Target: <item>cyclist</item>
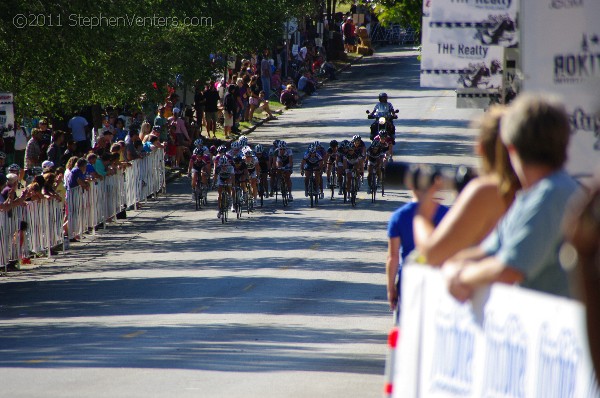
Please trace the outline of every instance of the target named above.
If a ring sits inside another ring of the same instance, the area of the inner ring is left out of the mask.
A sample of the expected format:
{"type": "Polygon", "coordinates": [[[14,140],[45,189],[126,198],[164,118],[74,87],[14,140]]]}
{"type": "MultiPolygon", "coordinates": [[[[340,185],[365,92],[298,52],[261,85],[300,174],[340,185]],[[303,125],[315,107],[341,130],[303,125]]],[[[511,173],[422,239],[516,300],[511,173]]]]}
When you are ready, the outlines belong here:
{"type": "Polygon", "coordinates": [[[329,147],[326,152],[325,159],[324,157],[324,162],[327,166],[326,173],[328,186],[332,185],[331,184],[331,173],[334,165],[337,160],[338,154],[338,141],[334,139],[330,141],[329,147]]]}
{"type": "MultiPolygon", "coordinates": [[[[234,187],[238,188],[247,193],[246,184],[249,178],[248,168],[242,156],[237,156],[233,158],[234,178],[234,187]]],[[[231,211],[236,211],[233,207],[231,211]]]]}
{"type": "Polygon", "coordinates": [[[364,160],[366,156],[366,146],[362,139],[360,135],[354,135],[351,142],[354,146],[357,152],[360,154],[361,158],[359,168],[360,166],[361,172],[361,178],[364,179],[364,160]]]}
{"type": "Polygon", "coordinates": [[[324,196],[323,187],[323,181],[322,176],[324,171],[324,167],[323,166],[325,163],[325,158],[327,154],[326,150],[324,148],[318,139],[314,144],[317,154],[319,154],[323,160],[321,166],[319,170],[319,180],[320,184],[319,184],[321,200],[324,196]]]}
{"type": "Polygon", "coordinates": [[[344,169],[346,173],[346,191],[350,193],[350,187],[352,176],[352,171],[354,170],[358,176],[363,169],[360,166],[362,158],[359,152],[354,145],[350,144],[344,157],[344,169]]]}
{"type": "Polygon", "coordinates": [[[305,193],[305,197],[308,197],[308,188],[309,180],[314,172],[315,178],[316,187],[320,186],[321,175],[323,159],[316,149],[314,144],[310,144],[307,150],[304,155],[300,165],[301,175],[306,177],[304,179],[305,193]]]}
{"type": "Polygon", "coordinates": [[[221,212],[221,208],[223,189],[230,198],[231,196],[231,191],[232,179],[234,174],[234,170],[227,157],[223,156],[219,160],[216,169],[215,174],[217,182],[218,188],[218,209],[219,209],[217,217],[219,218],[222,216],[221,212]]]}
{"type": "Polygon", "coordinates": [[[287,147],[287,143],[284,141],[280,141],[276,155],[275,162],[277,172],[282,172],[287,184],[288,190],[289,195],[288,196],[289,202],[293,201],[292,190],[292,185],[291,176],[293,168],[293,159],[292,150],[287,147]]]}
{"type": "Polygon", "coordinates": [[[243,153],[245,162],[248,172],[252,189],[252,194],[255,201],[256,201],[258,194],[257,179],[261,172],[259,161],[255,154],[250,147],[246,147],[246,149],[243,153]]]}
{"type": "Polygon", "coordinates": [[[270,158],[268,153],[264,149],[263,145],[257,144],[255,147],[255,153],[257,158],[259,162],[260,172],[260,179],[263,189],[263,194],[267,197],[269,196],[268,181],[267,176],[270,171],[270,158]]]}
{"type": "Polygon", "coordinates": [[[241,144],[239,141],[236,141],[231,144],[231,149],[227,153],[231,158],[235,158],[242,155],[241,152],[242,145],[241,144]]]}
{"type": "Polygon", "coordinates": [[[209,154],[204,153],[201,148],[197,152],[198,146],[194,151],[194,152],[190,159],[188,167],[188,175],[191,175],[192,179],[192,191],[194,192],[197,185],[198,179],[198,172],[201,176],[202,185],[207,186],[208,182],[208,177],[210,173],[211,162],[211,158],[209,154]]]}
{"type": "Polygon", "coordinates": [[[280,141],[281,140],[277,139],[273,141],[272,145],[269,149],[268,153],[269,159],[269,166],[271,181],[270,196],[274,196],[274,189],[277,189],[274,185],[275,178],[274,171],[276,167],[276,159],[278,151],[280,141]]]}
{"type": "Polygon", "coordinates": [[[240,143],[242,149],[248,145],[248,138],[244,135],[243,135],[238,138],[238,142],[240,143]]]}
{"type": "Polygon", "coordinates": [[[384,168],[387,164],[388,160],[393,162],[393,151],[394,139],[386,132],[382,130],[379,134],[375,139],[380,141],[383,153],[385,154],[385,158],[384,158],[382,167],[384,168]]]}
{"type": "MultiPolygon", "coordinates": [[[[377,176],[377,182],[381,180],[381,176],[383,159],[385,156],[385,152],[382,148],[380,140],[376,138],[369,147],[366,152],[368,163],[368,176],[372,175],[374,168],[377,176]]],[[[368,193],[371,194],[371,188],[369,185],[368,189],[368,193]]]]}
{"type": "Polygon", "coordinates": [[[350,143],[348,140],[343,140],[339,146],[337,160],[338,184],[339,188],[338,195],[343,195],[343,189],[342,185],[343,177],[345,169],[345,157],[347,153],[350,143]]]}

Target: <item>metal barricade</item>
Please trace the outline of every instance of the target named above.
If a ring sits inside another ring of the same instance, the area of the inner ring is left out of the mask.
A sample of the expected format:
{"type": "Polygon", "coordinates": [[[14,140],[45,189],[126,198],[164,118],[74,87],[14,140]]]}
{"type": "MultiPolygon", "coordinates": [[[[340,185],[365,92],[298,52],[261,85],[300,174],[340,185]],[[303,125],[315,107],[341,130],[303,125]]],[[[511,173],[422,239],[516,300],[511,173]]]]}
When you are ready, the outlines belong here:
{"type": "Polygon", "coordinates": [[[166,180],[164,165],[164,149],[159,149],[147,156],[133,162],[132,166],[100,181],[93,183],[85,190],[78,186],[67,191],[66,203],[53,199],[31,202],[0,213],[0,267],[6,267],[12,261],[28,257],[31,252],[51,255],[50,248],[63,243],[63,223],[66,215],[68,230],[67,238],[73,238],[89,231],[95,232],[95,227],[115,216],[125,208],[146,200],[150,196],[165,190],[166,180]]]}

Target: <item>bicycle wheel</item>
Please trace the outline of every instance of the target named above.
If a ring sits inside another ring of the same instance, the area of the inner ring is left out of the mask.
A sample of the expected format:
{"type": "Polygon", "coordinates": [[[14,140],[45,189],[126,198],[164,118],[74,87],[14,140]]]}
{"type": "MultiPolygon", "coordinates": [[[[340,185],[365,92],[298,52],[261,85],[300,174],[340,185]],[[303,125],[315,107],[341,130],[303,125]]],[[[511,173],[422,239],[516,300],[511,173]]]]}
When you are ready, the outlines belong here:
{"type": "Polygon", "coordinates": [[[208,185],[203,185],[202,188],[202,205],[206,207],[208,203],[207,201],[208,189],[208,185]]]}
{"type": "Polygon", "coordinates": [[[310,197],[310,207],[313,208],[314,206],[314,177],[311,176],[309,179],[308,188],[308,193],[310,197]]]}
{"type": "Polygon", "coordinates": [[[383,198],[385,191],[384,185],[385,173],[385,168],[382,168],[381,176],[380,180],[381,190],[381,195],[383,198]]]}
{"type": "Polygon", "coordinates": [[[222,225],[223,224],[226,222],[227,216],[228,205],[227,200],[227,195],[224,193],[222,193],[221,196],[221,203],[220,208],[222,225]]]}
{"type": "Polygon", "coordinates": [[[351,186],[350,199],[352,207],[356,207],[356,198],[359,180],[359,176],[353,176],[352,180],[351,181],[351,186]]]}
{"type": "Polygon", "coordinates": [[[199,186],[197,184],[193,192],[194,196],[195,208],[195,210],[199,210],[201,207],[201,199],[202,201],[201,195],[201,191],[199,186]]]}
{"type": "Polygon", "coordinates": [[[236,198],[235,202],[236,216],[239,220],[241,218],[242,212],[242,192],[240,188],[238,187],[236,190],[236,198]]]}
{"type": "Polygon", "coordinates": [[[264,189],[262,181],[262,178],[260,178],[258,182],[258,192],[260,204],[260,207],[263,207],[264,189]]]}
{"type": "Polygon", "coordinates": [[[284,207],[287,207],[289,202],[288,197],[288,190],[286,181],[284,177],[282,177],[281,186],[281,190],[282,202],[284,207]]]}
{"type": "Polygon", "coordinates": [[[372,170],[370,174],[368,176],[368,183],[371,193],[372,204],[373,202],[374,204],[376,197],[377,186],[376,181],[376,175],[372,170]]]}
{"type": "Polygon", "coordinates": [[[337,187],[337,171],[335,167],[331,169],[331,174],[329,182],[331,190],[331,199],[332,201],[335,196],[335,190],[337,187]]]}

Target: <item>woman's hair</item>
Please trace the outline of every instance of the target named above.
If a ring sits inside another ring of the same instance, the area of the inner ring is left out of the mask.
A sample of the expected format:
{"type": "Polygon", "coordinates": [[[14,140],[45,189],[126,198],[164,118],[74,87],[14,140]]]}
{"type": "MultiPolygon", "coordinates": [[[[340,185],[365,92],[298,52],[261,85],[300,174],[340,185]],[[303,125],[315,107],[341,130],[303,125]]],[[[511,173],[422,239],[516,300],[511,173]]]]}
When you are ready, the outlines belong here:
{"type": "Polygon", "coordinates": [[[66,165],[66,169],[71,170],[75,165],[79,157],[73,156],[67,161],[66,165]]]}
{"type": "Polygon", "coordinates": [[[517,176],[510,162],[507,150],[501,139],[500,134],[501,123],[508,107],[501,105],[493,105],[476,124],[479,129],[479,135],[478,139],[482,152],[483,171],[487,174],[494,173],[499,177],[499,190],[502,196],[510,203],[514,198],[514,194],[521,186],[517,176]]]}
{"type": "Polygon", "coordinates": [[[141,132],[145,134],[149,133],[151,131],[151,127],[149,123],[146,121],[144,121],[141,126],[141,132]]]}

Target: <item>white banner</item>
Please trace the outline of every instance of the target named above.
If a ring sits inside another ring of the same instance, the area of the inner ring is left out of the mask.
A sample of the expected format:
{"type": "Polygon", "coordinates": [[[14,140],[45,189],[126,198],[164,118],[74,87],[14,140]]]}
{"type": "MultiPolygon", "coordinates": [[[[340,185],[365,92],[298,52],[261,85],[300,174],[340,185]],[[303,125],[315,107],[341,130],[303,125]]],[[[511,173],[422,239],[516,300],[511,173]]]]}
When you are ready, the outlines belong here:
{"type": "Polygon", "coordinates": [[[9,125],[14,126],[14,108],[13,93],[0,92],[0,128],[7,128],[9,125]]]}
{"type": "Polygon", "coordinates": [[[436,35],[435,31],[444,28],[429,28],[428,18],[423,18],[421,74],[420,83],[422,87],[461,88],[496,89],[500,88],[502,81],[502,69],[503,47],[477,44],[469,44],[468,40],[462,41],[445,40],[433,41],[430,35],[436,35]]]}
{"type": "Polygon", "coordinates": [[[430,39],[436,42],[447,40],[463,43],[467,45],[497,45],[505,47],[514,47],[518,45],[517,20],[517,13],[519,4],[518,0],[492,0],[488,1],[474,0],[457,1],[453,0],[435,0],[431,8],[431,18],[428,25],[433,28],[430,39]]]}
{"type": "Polygon", "coordinates": [[[574,131],[569,150],[568,171],[576,176],[589,176],[600,164],[600,24],[600,1],[568,0],[523,1],[521,14],[522,38],[521,55],[522,71],[524,76],[523,87],[524,91],[549,92],[560,95],[567,106],[574,131]]]}
{"type": "Polygon", "coordinates": [[[577,302],[516,287],[497,284],[491,288],[480,290],[472,302],[460,304],[449,295],[440,272],[429,267],[410,265],[403,269],[403,295],[400,342],[395,357],[393,385],[393,397],[545,397],[600,397],[593,372],[584,324],[585,315],[583,306],[577,302]]]}

